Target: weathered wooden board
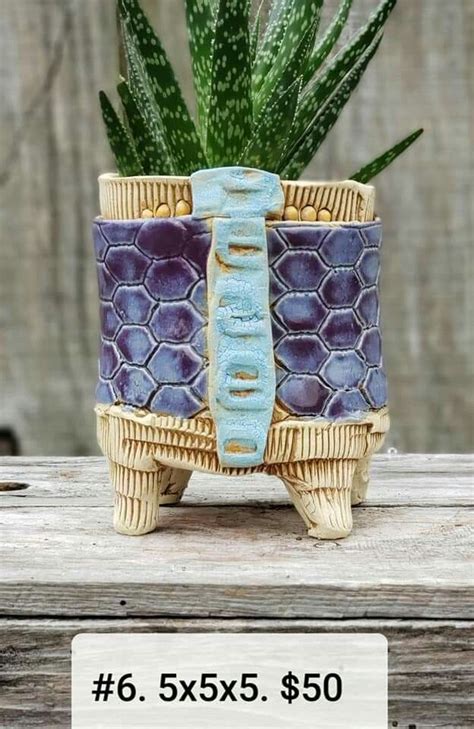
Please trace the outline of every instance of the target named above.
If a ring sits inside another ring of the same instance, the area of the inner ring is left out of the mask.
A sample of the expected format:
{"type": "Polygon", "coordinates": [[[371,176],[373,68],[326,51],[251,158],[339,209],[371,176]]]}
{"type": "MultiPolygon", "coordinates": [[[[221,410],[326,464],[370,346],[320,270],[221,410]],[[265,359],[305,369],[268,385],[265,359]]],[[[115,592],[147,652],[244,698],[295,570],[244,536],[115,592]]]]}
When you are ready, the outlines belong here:
{"type": "Polygon", "coordinates": [[[103,459],[0,459],[0,484],[20,480],[33,485],[22,492],[0,491],[0,727],[8,729],[69,727],[70,717],[70,641],[76,633],[86,631],[190,631],[381,632],[389,641],[389,727],[444,728],[468,729],[472,724],[472,706],[468,699],[472,676],[472,612],[473,596],[470,551],[473,458],[452,456],[390,456],[377,457],[374,470],[374,493],[370,505],[355,509],[355,533],[344,541],[320,543],[305,537],[300,519],[277,490],[278,482],[268,478],[226,479],[195,474],[194,486],[182,507],[162,509],[162,530],[146,537],[128,538],[114,534],[103,459]]]}
{"type": "MultiPolygon", "coordinates": [[[[474,498],[474,466],[471,455],[385,455],[379,454],[372,460],[371,483],[366,506],[459,506],[472,505],[474,498]]],[[[105,458],[77,458],[73,459],[43,458],[0,458],[0,507],[25,506],[110,506],[112,497],[105,458]],[[14,483],[24,485],[27,475],[27,488],[9,491],[3,484],[14,483]]],[[[277,478],[261,474],[239,477],[239,488],[236,490],[236,479],[227,479],[211,474],[195,473],[182,501],[187,506],[230,504],[237,505],[279,504],[286,505],[290,503],[285,489],[277,478]]]]}
{"type": "Polygon", "coordinates": [[[383,633],[389,641],[389,726],[469,729],[472,716],[472,704],[468,698],[473,677],[472,624],[464,622],[394,620],[390,621],[360,620],[337,621],[293,620],[225,620],[158,619],[90,620],[25,620],[0,619],[0,654],[3,690],[0,699],[1,725],[20,729],[24,727],[68,727],[70,694],[70,646],[72,638],[79,632],[293,632],[374,632],[383,633]]]}
{"type": "Polygon", "coordinates": [[[163,509],[162,530],[144,538],[129,538],[113,534],[109,509],[67,508],[59,510],[17,509],[0,513],[2,580],[0,584],[0,615],[190,615],[285,617],[358,617],[362,616],[464,618],[472,616],[474,586],[466,565],[472,552],[472,521],[458,508],[422,508],[357,509],[354,534],[342,543],[317,544],[306,538],[298,516],[291,508],[249,507],[202,507],[198,509],[183,507],[175,510],[163,509]]]}
{"type": "MultiPolygon", "coordinates": [[[[114,534],[111,524],[111,508],[95,501],[94,508],[79,497],[73,504],[67,499],[38,498],[31,503],[20,495],[9,504],[0,510],[0,557],[3,571],[0,586],[0,615],[79,616],[252,616],[282,618],[396,617],[465,618],[472,614],[472,574],[468,567],[472,539],[472,511],[464,505],[444,506],[430,502],[425,483],[428,477],[434,485],[449,469],[456,474],[455,459],[433,459],[439,465],[424,479],[413,479],[413,492],[420,484],[425,505],[409,506],[409,499],[390,500],[394,485],[386,489],[385,502],[354,509],[354,534],[340,542],[317,542],[306,537],[301,519],[285,500],[267,501],[262,479],[259,486],[259,498],[247,499],[252,490],[250,479],[195,477],[199,499],[186,501],[178,508],[162,508],[160,532],[134,539],[114,534]],[[228,503],[219,505],[221,483],[228,503]]],[[[61,464],[43,460],[38,469],[48,469],[60,492],[65,493],[64,481],[77,490],[70,476],[81,467],[85,484],[97,483],[98,460],[65,461],[61,464]]],[[[403,482],[416,468],[409,458],[390,457],[403,482]]],[[[25,460],[22,480],[28,483],[36,468],[25,460]]],[[[468,460],[463,457],[458,473],[468,473],[468,460]]],[[[13,464],[4,459],[0,474],[13,464]]],[[[109,493],[104,476],[100,484],[109,493]]]]}
{"type": "MultiPolygon", "coordinates": [[[[3,68],[0,78],[0,224],[3,238],[0,253],[0,427],[10,427],[17,433],[23,453],[82,455],[96,452],[94,418],[92,412],[98,334],[96,286],[91,249],[90,221],[98,209],[96,176],[113,166],[99,117],[96,93],[100,87],[113,92],[119,67],[114,0],[1,0],[0,35],[3,68]]],[[[472,361],[473,341],[472,258],[470,254],[473,220],[470,198],[474,148],[471,118],[471,77],[474,31],[473,0],[455,0],[446,11],[446,0],[399,0],[378,55],[357,93],[308,172],[308,178],[343,178],[416,126],[426,126],[425,138],[377,182],[378,210],[384,219],[383,304],[385,355],[391,388],[393,426],[387,444],[406,451],[467,451],[472,447],[472,361]]],[[[181,1],[174,0],[142,0],[152,14],[184,84],[187,97],[192,98],[181,1]]],[[[375,0],[359,0],[354,3],[350,31],[360,25],[375,5],[375,0]]],[[[327,0],[328,16],[339,0],[327,0]]]]}

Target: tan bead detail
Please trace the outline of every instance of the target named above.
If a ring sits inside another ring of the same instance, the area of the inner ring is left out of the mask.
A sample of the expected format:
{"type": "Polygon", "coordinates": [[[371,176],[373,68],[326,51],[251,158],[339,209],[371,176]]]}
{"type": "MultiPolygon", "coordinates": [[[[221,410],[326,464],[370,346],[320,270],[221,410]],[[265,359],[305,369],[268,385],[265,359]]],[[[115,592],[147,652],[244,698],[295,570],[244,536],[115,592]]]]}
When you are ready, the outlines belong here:
{"type": "Polygon", "coordinates": [[[166,218],[171,216],[171,211],[169,205],[165,203],[161,204],[160,204],[156,210],[156,217],[166,218]]]}
{"type": "Polygon", "coordinates": [[[183,200],[179,200],[176,204],[176,216],[180,216],[189,215],[191,212],[191,207],[187,201],[183,200]]]}
{"type": "Polygon", "coordinates": [[[299,213],[298,209],[294,206],[289,206],[285,207],[284,214],[284,219],[287,220],[292,220],[297,221],[299,218],[299,213]]]}
{"type": "Polygon", "coordinates": [[[303,221],[307,221],[311,222],[316,221],[317,217],[316,211],[314,207],[309,205],[303,208],[301,212],[301,218],[303,221]]]}
{"type": "Polygon", "coordinates": [[[153,212],[153,211],[147,208],[144,208],[142,212],[142,218],[150,218],[154,217],[153,212]]]}
{"type": "Polygon", "coordinates": [[[318,221],[326,222],[330,222],[332,218],[331,213],[328,209],[319,209],[317,217],[318,221]]]}

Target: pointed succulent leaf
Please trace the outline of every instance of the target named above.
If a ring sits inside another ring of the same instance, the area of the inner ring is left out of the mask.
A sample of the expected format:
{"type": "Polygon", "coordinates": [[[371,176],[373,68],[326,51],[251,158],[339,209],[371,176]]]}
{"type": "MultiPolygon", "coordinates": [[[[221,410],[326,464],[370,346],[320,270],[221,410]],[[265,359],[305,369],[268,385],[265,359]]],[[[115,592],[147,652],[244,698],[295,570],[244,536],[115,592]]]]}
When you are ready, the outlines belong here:
{"type": "MultiPolygon", "coordinates": [[[[306,0],[304,7],[309,8],[308,23],[301,20],[301,26],[307,28],[299,35],[295,32],[289,32],[281,46],[280,52],[276,58],[272,67],[254,101],[254,111],[257,115],[272,98],[278,97],[293,83],[294,79],[304,74],[310,53],[313,47],[319,24],[321,0],[306,0]]],[[[300,6],[301,11],[304,6],[300,6]]]]}
{"type": "Polygon", "coordinates": [[[308,63],[305,75],[305,81],[309,81],[327,58],[339,38],[342,31],[346,23],[353,1],[354,0],[342,0],[337,12],[320,41],[313,49],[310,59],[308,63]]]}
{"type": "Polygon", "coordinates": [[[115,158],[119,175],[124,176],[131,176],[143,174],[143,170],[132,140],[127,130],[119,118],[114,108],[105,92],[101,91],[99,97],[103,119],[105,125],[110,146],[115,158]]]}
{"type": "Polygon", "coordinates": [[[321,145],[325,138],[336,122],[342,110],[357,86],[370,61],[378,48],[381,40],[381,35],[346,76],[337,89],[314,119],[301,139],[291,150],[282,166],[282,175],[288,179],[297,179],[308,165],[321,145]]]}
{"type": "Polygon", "coordinates": [[[272,99],[256,119],[251,138],[239,162],[245,166],[259,168],[271,172],[275,171],[282,154],[282,146],[285,142],[289,130],[292,124],[303,80],[299,78],[279,96],[276,100],[272,99]]]}
{"type": "Polygon", "coordinates": [[[334,91],[348,72],[354,67],[360,57],[364,55],[377,36],[397,2],[397,0],[383,0],[370,18],[368,22],[332,60],[325,71],[310,84],[304,94],[298,112],[298,117],[295,132],[297,138],[301,135],[314,118],[314,116],[334,91]]]}
{"type": "Polygon", "coordinates": [[[261,25],[261,12],[263,1],[259,7],[257,12],[252,30],[250,36],[250,53],[251,67],[253,68],[256,58],[258,47],[260,35],[261,25]]]}
{"type": "Polygon", "coordinates": [[[424,129],[418,129],[406,137],[391,148],[352,175],[350,179],[363,183],[367,183],[389,165],[401,154],[417,140],[419,136],[423,133],[424,129]]]}
{"type": "Polygon", "coordinates": [[[215,27],[215,0],[185,0],[188,35],[192,61],[194,83],[197,101],[199,126],[203,139],[205,136],[205,130],[209,99],[209,94],[215,27]]]}
{"type": "Polygon", "coordinates": [[[159,110],[162,124],[173,157],[179,167],[179,174],[187,175],[207,165],[206,159],[193,121],[190,116],[172,68],[160,42],[137,0],[117,0],[122,22],[133,40],[136,50],[142,60],[142,66],[148,78],[149,85],[159,110]]]}
{"type": "Polygon", "coordinates": [[[149,78],[143,66],[142,60],[135,46],[134,40],[125,27],[123,35],[127,62],[129,79],[128,83],[130,92],[154,142],[157,156],[161,159],[161,174],[178,174],[179,167],[173,158],[161,120],[160,114],[149,82],[149,78]]]}
{"type": "Polygon", "coordinates": [[[252,122],[251,73],[249,48],[250,44],[249,24],[250,4],[248,0],[219,0],[217,16],[213,58],[212,63],[208,120],[206,134],[206,155],[213,166],[222,166],[235,164],[235,160],[239,158],[250,134],[252,122]]]}
{"type": "Polygon", "coordinates": [[[259,46],[256,58],[253,79],[253,85],[254,93],[258,91],[264,81],[283,40],[291,11],[295,0],[272,0],[268,19],[266,25],[265,32],[259,46]]]}
{"type": "MultiPolygon", "coordinates": [[[[316,33],[322,4],[322,0],[278,0],[272,9],[264,38],[259,50],[254,71],[254,95],[258,94],[260,110],[266,102],[270,94],[278,85],[278,80],[282,75],[301,44],[302,39],[310,27],[314,27],[316,33]]],[[[302,59],[301,68],[305,65],[306,57],[302,59]]]]}
{"type": "Polygon", "coordinates": [[[140,113],[134,98],[126,81],[122,81],[117,87],[117,91],[120,97],[125,114],[128,127],[139,159],[142,167],[145,174],[151,174],[158,175],[163,174],[163,160],[160,154],[152,134],[144,119],[140,113]]]}

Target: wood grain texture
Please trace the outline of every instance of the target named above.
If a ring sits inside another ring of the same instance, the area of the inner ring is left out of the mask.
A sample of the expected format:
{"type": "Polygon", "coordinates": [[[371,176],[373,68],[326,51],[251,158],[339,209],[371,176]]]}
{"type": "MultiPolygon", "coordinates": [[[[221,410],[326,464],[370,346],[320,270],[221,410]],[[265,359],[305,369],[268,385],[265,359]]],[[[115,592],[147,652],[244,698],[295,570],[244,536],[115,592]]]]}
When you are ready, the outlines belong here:
{"type": "MultiPolygon", "coordinates": [[[[304,528],[298,516],[281,496],[267,501],[263,480],[258,487],[258,497],[250,498],[254,483],[242,477],[229,481],[218,476],[197,475],[180,507],[162,509],[161,529],[150,536],[132,538],[114,534],[112,527],[110,491],[101,460],[41,461],[36,469],[47,476],[35,481],[35,462],[0,459],[1,481],[21,472],[21,482],[36,484],[37,494],[45,487],[47,495],[28,501],[28,489],[16,492],[0,491],[0,499],[7,495],[8,505],[0,509],[0,614],[14,616],[187,616],[301,618],[418,617],[463,619],[472,616],[472,580],[469,565],[472,536],[472,510],[467,506],[449,505],[449,487],[445,486],[445,502],[434,496],[431,503],[426,483],[437,493],[436,482],[448,472],[462,484],[470,464],[463,458],[457,471],[455,457],[435,458],[433,471],[425,470],[425,480],[410,475],[420,468],[420,459],[390,457],[398,467],[401,483],[411,481],[413,493],[420,487],[423,505],[413,506],[406,489],[405,503],[391,499],[395,483],[377,506],[377,494],[385,489],[374,480],[375,504],[354,509],[355,532],[343,542],[316,543],[303,538],[304,528]],[[89,505],[91,487],[102,490],[102,501],[89,505]],[[89,496],[80,498],[83,483],[89,496]],[[220,504],[221,486],[227,495],[220,504]],[[73,490],[72,502],[65,494],[73,490]],[[80,468],[81,481],[74,479],[80,468]],[[200,497],[193,502],[193,490],[200,497]]],[[[460,501],[469,501],[467,491],[460,501]]]]}
{"type": "MultiPolygon", "coordinates": [[[[113,92],[119,67],[114,0],[1,0],[0,39],[4,72],[0,75],[0,216],[2,235],[0,258],[0,427],[14,427],[24,453],[77,455],[97,452],[92,409],[98,342],[96,287],[89,223],[99,208],[96,175],[113,167],[99,116],[96,93],[100,87],[113,92]]],[[[306,176],[316,179],[342,179],[414,127],[423,125],[427,131],[418,144],[377,180],[377,211],[384,220],[385,237],[382,286],[384,338],[392,408],[392,429],[386,444],[402,451],[471,451],[473,438],[472,405],[473,300],[472,295],[473,262],[470,252],[474,212],[470,201],[474,149],[471,116],[474,6],[471,0],[455,0],[447,13],[445,0],[399,0],[376,60],[306,176]]],[[[191,91],[182,4],[173,0],[146,0],[143,5],[152,13],[190,99],[191,91]]],[[[361,24],[375,4],[374,0],[356,0],[349,29],[361,24]]],[[[328,16],[335,8],[338,0],[327,0],[328,16]]]]}
{"type": "Polygon", "coordinates": [[[343,542],[314,542],[303,538],[303,528],[278,480],[258,474],[231,479],[216,475],[194,474],[181,507],[163,507],[162,530],[140,539],[115,535],[110,524],[111,496],[104,459],[0,458],[0,725],[1,729],[64,728],[70,726],[70,642],[78,632],[197,632],[201,631],[376,632],[386,635],[389,645],[389,727],[426,729],[469,729],[472,715],[469,693],[472,682],[472,583],[470,567],[473,457],[463,456],[375,456],[369,505],[354,510],[357,531],[343,542]],[[7,483],[30,484],[24,490],[5,491],[7,483]]]}
{"type": "Polygon", "coordinates": [[[32,620],[0,619],[0,658],[2,670],[2,692],[0,698],[1,726],[18,729],[37,727],[48,729],[69,727],[70,679],[70,643],[75,634],[82,632],[281,632],[336,633],[375,632],[384,634],[389,642],[389,727],[445,728],[469,729],[473,709],[468,697],[472,680],[472,624],[464,621],[362,620],[270,620],[148,619],[125,619],[121,620],[99,619],[32,620]]]}
{"type": "MultiPolygon", "coordinates": [[[[373,457],[370,488],[365,506],[374,507],[409,506],[473,506],[473,457],[469,455],[437,455],[415,454],[411,455],[377,455],[373,457]]],[[[63,506],[110,507],[112,495],[106,461],[102,458],[25,458],[0,458],[0,485],[7,482],[26,483],[29,488],[16,491],[0,491],[0,508],[21,506],[54,508],[63,506]]],[[[215,505],[254,506],[268,505],[285,506],[290,503],[285,491],[277,478],[261,474],[240,477],[238,490],[235,479],[226,479],[212,474],[194,473],[183,502],[187,506],[215,505]]]]}

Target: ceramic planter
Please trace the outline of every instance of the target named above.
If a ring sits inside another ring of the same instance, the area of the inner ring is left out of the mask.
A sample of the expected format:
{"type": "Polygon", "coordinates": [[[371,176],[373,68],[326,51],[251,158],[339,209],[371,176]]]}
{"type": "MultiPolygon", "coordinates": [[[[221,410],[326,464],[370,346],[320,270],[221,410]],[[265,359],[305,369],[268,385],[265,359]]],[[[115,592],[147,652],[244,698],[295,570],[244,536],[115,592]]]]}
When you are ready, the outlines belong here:
{"type": "Polygon", "coordinates": [[[192,178],[120,178],[111,174],[100,177],[101,213],[94,226],[101,315],[101,348],[97,408],[99,442],[108,460],[116,494],[114,526],[121,533],[142,534],[156,529],[160,504],[178,502],[193,470],[235,475],[261,470],[281,478],[311,535],[322,539],[347,536],[352,526],[351,505],[364,499],[370,457],[381,445],[388,427],[385,377],[382,366],[378,287],[381,224],[373,216],[374,188],[350,181],[339,183],[281,183],[277,176],[257,170],[227,168],[197,172],[192,178]]]}

